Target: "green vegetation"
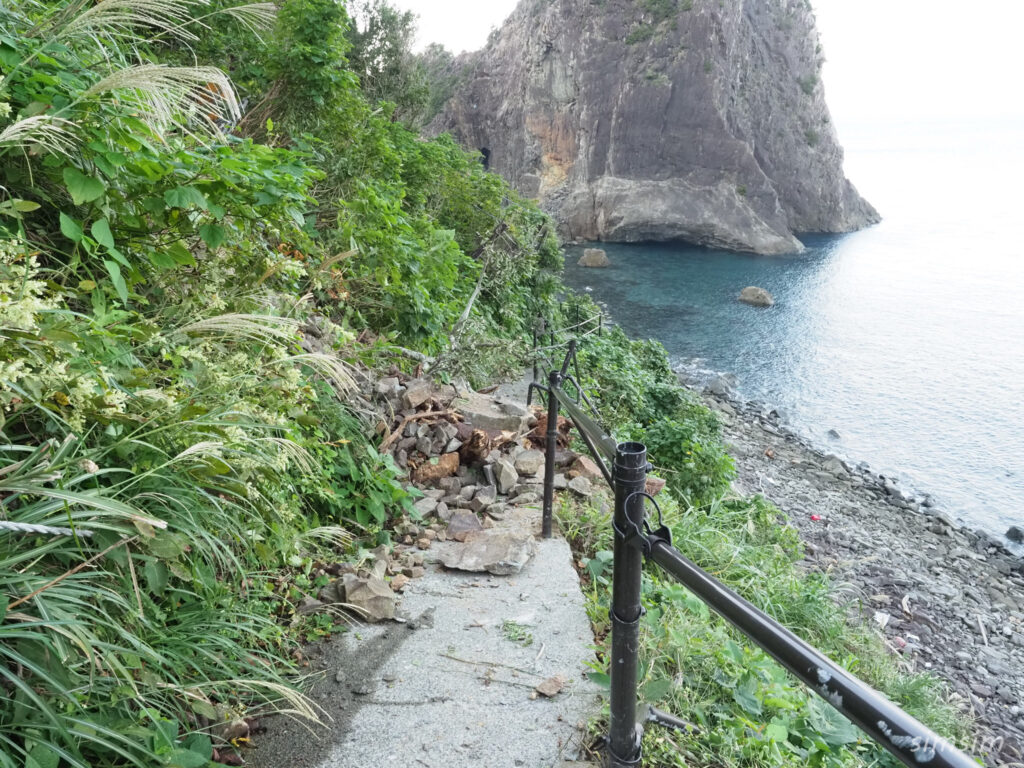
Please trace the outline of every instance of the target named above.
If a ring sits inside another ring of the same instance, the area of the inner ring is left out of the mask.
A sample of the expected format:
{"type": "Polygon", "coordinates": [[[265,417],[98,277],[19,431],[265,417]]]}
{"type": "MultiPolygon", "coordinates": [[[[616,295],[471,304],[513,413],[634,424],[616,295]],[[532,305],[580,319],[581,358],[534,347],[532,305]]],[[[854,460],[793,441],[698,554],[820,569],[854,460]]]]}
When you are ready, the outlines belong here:
{"type": "Polygon", "coordinates": [[[798,83],[803,93],[808,96],[813,95],[817,87],[819,81],[817,76],[813,74],[798,79],[798,83]]]}
{"type": "Polygon", "coordinates": [[[294,603],[317,592],[325,576],[317,563],[357,555],[351,534],[372,538],[410,502],[390,458],[378,454],[374,420],[358,398],[359,367],[404,360],[405,350],[443,356],[439,373],[484,375],[507,364],[509,344],[551,300],[561,262],[549,221],[448,140],[425,142],[403,125],[389,99],[407,87],[385,61],[401,41],[377,56],[377,37],[354,33],[343,7],[332,0],[287,0],[276,15],[268,6],[108,0],[97,3],[20,1],[0,8],[0,387],[0,520],[67,528],[75,535],[58,537],[0,531],[0,766],[200,766],[230,747],[219,736],[223,721],[283,709],[311,719],[319,714],[295,691],[294,643],[333,631],[331,618],[297,616],[294,603]],[[209,65],[226,62],[249,108],[243,117],[230,78],[209,65]],[[359,73],[347,65],[345,53],[353,43],[362,45],[359,73]]]}
{"type": "Polygon", "coordinates": [[[677,29],[676,18],[681,11],[690,11],[693,7],[693,0],[643,0],[639,3],[643,16],[642,20],[636,26],[631,29],[625,40],[627,45],[634,45],[649,41],[660,31],[667,29],[673,30],[677,29]]]}
{"type": "MultiPolygon", "coordinates": [[[[689,558],[939,731],[961,737],[966,734],[934,678],[905,673],[884,645],[876,629],[849,618],[824,575],[806,573],[798,565],[804,555],[796,531],[786,524],[785,517],[762,497],[740,498],[727,489],[734,470],[723,448],[715,416],[672,382],[665,351],[651,342],[633,342],[617,331],[587,341],[580,355],[588,385],[617,436],[645,439],[659,473],[668,478],[667,490],[657,498],[678,548],[689,558]]],[[[714,765],[729,766],[858,766],[896,764],[859,731],[722,620],[714,616],[698,598],[651,566],[644,575],[644,599],[647,610],[642,629],[642,699],[679,714],[697,726],[695,731],[681,735],[650,727],[645,740],[645,764],[660,766],[714,765]]],[[[599,501],[581,506],[566,499],[558,513],[560,526],[582,560],[591,620],[599,637],[599,657],[591,677],[607,685],[606,654],[612,542],[609,507],[599,501]]]]}
{"type": "Polygon", "coordinates": [[[505,620],[502,625],[502,632],[505,639],[522,646],[527,647],[533,644],[534,638],[532,634],[527,627],[513,620],[505,620]]]}
{"type": "MultiPolygon", "coordinates": [[[[409,18],[376,1],[359,6],[357,27],[335,0],[285,0],[279,7],[152,0],[16,0],[0,12],[0,521],[71,529],[69,536],[0,532],[0,768],[201,767],[233,750],[220,728],[226,721],[281,709],[312,720],[319,714],[299,692],[297,644],[335,631],[330,615],[300,616],[295,606],[326,584],[325,563],[361,559],[411,501],[390,458],[378,452],[379,425],[361,395],[364,369],[417,365],[429,355],[437,375],[483,382],[518,366],[531,319],[554,314],[561,258],[550,220],[447,138],[425,141],[409,128],[442,99],[423,90],[408,52],[409,18]]],[[[860,638],[831,607],[823,581],[797,577],[795,541],[765,503],[723,500],[732,470],[712,416],[675,386],[663,349],[612,330],[581,350],[587,385],[621,434],[644,435],[675,499],[666,505],[687,552],[793,625],[806,625],[852,666],[882,664],[883,653],[852,654],[860,638]],[[780,586],[753,594],[768,575],[780,586]]],[[[726,630],[707,619],[685,594],[651,579],[647,596],[664,621],[648,628],[648,689],[714,727],[688,747],[708,763],[758,759],[781,740],[812,755],[847,755],[817,747],[811,728],[831,721],[742,643],[731,658],[718,658],[726,630]]],[[[606,594],[608,525],[591,511],[574,522],[574,538],[588,551],[594,611],[606,594]]],[[[524,627],[507,626],[510,641],[528,643],[524,627]]],[[[650,749],[666,765],[674,764],[667,745],[650,749]]],[[[452,63],[436,51],[439,72],[452,63]]]]}

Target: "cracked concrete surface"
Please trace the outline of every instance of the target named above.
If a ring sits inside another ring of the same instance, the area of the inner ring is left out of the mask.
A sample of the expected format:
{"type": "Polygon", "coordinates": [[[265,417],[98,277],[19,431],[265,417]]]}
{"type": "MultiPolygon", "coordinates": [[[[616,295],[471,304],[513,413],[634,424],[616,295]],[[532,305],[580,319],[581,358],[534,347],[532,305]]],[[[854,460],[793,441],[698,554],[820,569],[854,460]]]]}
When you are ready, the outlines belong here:
{"type": "MultiPolygon", "coordinates": [[[[310,652],[319,676],[311,694],[334,721],[312,733],[298,722],[279,717],[267,721],[267,733],[259,737],[247,763],[258,768],[376,768],[383,765],[423,766],[427,768],[545,768],[576,759],[582,749],[585,723],[601,710],[598,689],[586,678],[586,661],[593,658],[591,630],[568,544],[560,539],[539,541],[535,556],[518,575],[503,577],[446,571],[434,561],[424,578],[413,580],[406,588],[399,610],[407,622],[357,627],[310,652]],[[568,679],[564,690],[551,699],[533,693],[536,685],[556,674],[568,679]]],[[[502,525],[539,532],[540,514],[535,508],[524,508],[502,525]]],[[[430,551],[435,561],[460,544],[446,541],[430,551]]]]}

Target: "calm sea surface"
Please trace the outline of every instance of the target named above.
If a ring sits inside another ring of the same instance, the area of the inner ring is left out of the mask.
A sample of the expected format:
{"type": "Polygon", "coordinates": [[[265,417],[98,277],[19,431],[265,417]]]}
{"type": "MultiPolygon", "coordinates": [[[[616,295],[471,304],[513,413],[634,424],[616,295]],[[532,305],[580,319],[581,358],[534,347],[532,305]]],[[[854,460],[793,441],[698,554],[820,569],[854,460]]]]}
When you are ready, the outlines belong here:
{"type": "Polygon", "coordinates": [[[803,238],[808,252],[798,257],[766,258],[679,246],[605,246],[614,265],[605,271],[576,267],[577,248],[568,250],[566,277],[571,286],[590,292],[629,334],[660,339],[677,365],[698,372],[729,372],[738,376],[740,396],[781,408],[788,424],[830,451],[902,479],[906,488],[931,493],[939,505],[972,526],[1003,534],[1012,523],[1024,527],[1024,141],[1024,124],[993,129],[965,126],[895,128],[884,137],[857,135],[846,137],[848,174],[886,219],[875,228],[844,236],[803,238]],[[734,299],[748,284],[764,287],[775,295],[777,306],[767,310],[747,307],[734,299]]]}

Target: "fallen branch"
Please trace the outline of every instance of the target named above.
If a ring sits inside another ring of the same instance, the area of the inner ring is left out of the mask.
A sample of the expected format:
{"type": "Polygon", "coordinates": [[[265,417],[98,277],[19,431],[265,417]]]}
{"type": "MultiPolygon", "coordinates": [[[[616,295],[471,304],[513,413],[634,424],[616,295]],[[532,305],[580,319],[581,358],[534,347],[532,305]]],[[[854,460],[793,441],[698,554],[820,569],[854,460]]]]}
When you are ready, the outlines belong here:
{"type": "Polygon", "coordinates": [[[439,656],[461,663],[474,666],[493,667],[501,667],[533,677],[544,679],[544,676],[524,669],[497,662],[480,662],[463,659],[447,653],[438,653],[439,656]]]}
{"type": "Polygon", "coordinates": [[[427,418],[435,417],[440,418],[448,416],[455,416],[457,412],[450,410],[442,411],[430,411],[419,413],[405,417],[399,425],[380,446],[379,451],[385,451],[399,437],[409,423],[427,418]]]}

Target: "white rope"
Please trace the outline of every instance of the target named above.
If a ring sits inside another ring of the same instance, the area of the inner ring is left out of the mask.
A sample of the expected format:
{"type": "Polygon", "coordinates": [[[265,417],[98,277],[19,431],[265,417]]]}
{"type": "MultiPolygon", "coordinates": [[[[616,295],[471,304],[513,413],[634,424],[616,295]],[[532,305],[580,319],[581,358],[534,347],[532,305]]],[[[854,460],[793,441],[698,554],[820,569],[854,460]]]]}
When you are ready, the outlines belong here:
{"type": "Polygon", "coordinates": [[[86,538],[91,537],[93,533],[87,530],[74,530],[66,528],[37,525],[4,521],[0,521],[0,531],[10,530],[15,532],[30,533],[57,536],[76,536],[86,538]]]}

